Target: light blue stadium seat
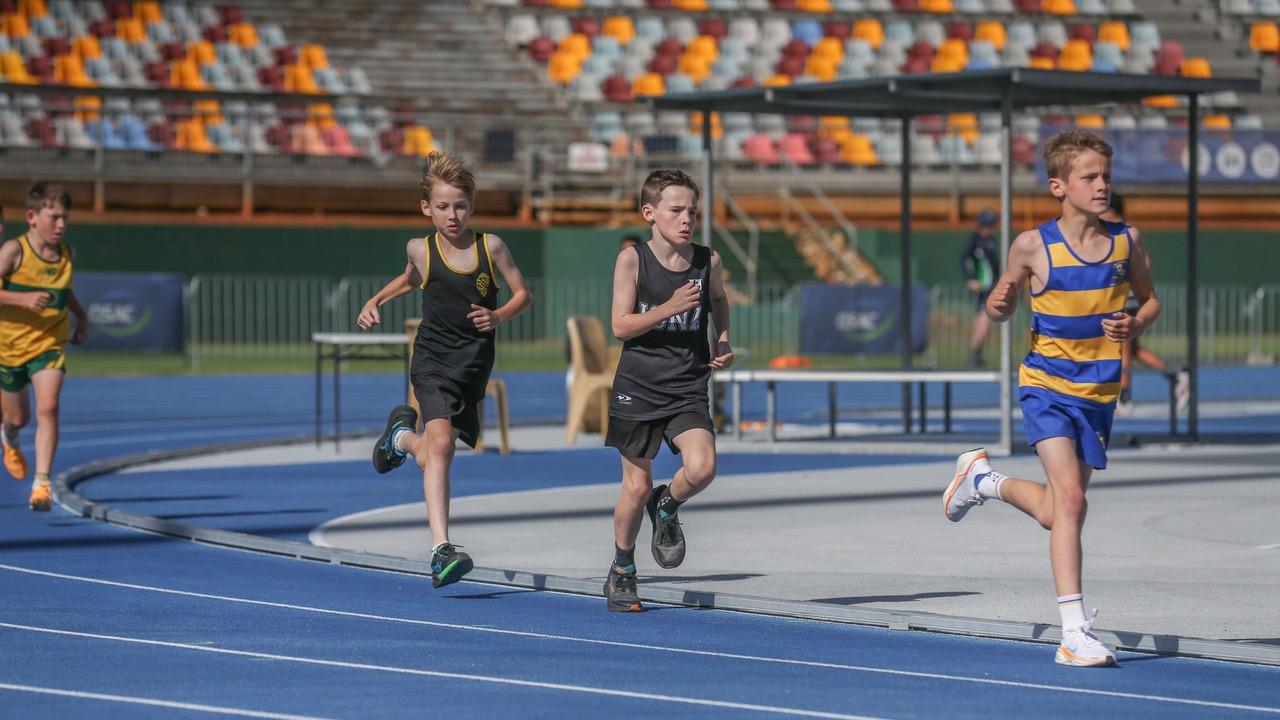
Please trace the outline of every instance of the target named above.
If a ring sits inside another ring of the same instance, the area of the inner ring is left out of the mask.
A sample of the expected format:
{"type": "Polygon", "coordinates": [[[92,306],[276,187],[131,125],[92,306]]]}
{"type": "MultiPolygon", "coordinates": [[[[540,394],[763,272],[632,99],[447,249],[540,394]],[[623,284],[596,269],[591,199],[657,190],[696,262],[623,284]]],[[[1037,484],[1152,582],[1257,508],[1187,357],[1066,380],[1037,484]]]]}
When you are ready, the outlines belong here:
{"type": "Polygon", "coordinates": [[[865,12],[867,9],[861,0],[833,0],[832,5],[833,9],[840,12],[865,12]]]}
{"type": "Polygon", "coordinates": [[[912,23],[908,20],[899,18],[890,21],[884,25],[886,42],[891,40],[897,43],[904,48],[909,48],[916,42],[916,34],[912,23]]]}
{"type": "Polygon", "coordinates": [[[817,20],[809,19],[801,19],[795,21],[792,25],[792,37],[803,41],[811,47],[815,46],[823,36],[823,30],[821,25],[817,20]]]}

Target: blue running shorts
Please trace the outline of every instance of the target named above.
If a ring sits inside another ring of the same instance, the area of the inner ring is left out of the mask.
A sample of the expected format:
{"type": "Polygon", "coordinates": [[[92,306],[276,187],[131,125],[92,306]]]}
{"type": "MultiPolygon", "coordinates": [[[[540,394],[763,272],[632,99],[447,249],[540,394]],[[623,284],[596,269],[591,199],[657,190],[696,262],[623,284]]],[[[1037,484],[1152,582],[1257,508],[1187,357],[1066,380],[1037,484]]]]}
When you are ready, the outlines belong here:
{"type": "Polygon", "coordinates": [[[1031,387],[1022,387],[1019,396],[1023,417],[1024,428],[1028,444],[1033,447],[1042,440],[1052,437],[1066,437],[1075,440],[1077,456],[1096,469],[1104,469],[1107,463],[1106,450],[1109,445],[1114,414],[1114,408],[1100,409],[1085,407],[1071,403],[1044,389],[1031,387]]]}

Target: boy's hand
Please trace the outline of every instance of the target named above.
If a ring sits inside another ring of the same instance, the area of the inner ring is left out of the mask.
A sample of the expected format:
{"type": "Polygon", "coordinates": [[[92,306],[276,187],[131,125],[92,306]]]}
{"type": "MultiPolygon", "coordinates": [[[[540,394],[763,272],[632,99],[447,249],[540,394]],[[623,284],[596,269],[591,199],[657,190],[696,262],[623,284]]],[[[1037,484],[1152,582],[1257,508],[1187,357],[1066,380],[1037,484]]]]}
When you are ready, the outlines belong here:
{"type": "Polygon", "coordinates": [[[27,292],[19,293],[18,306],[33,312],[39,312],[48,306],[51,300],[51,296],[48,292],[40,291],[27,292]]]}
{"type": "Polygon", "coordinates": [[[357,318],[357,325],[363,329],[369,329],[380,324],[380,312],[376,304],[371,301],[362,308],[357,318]]]}
{"type": "Polygon", "coordinates": [[[1010,281],[1002,280],[993,288],[988,298],[987,305],[990,310],[1002,317],[1008,316],[1013,310],[1017,289],[1016,284],[1010,281]]]}
{"type": "Polygon", "coordinates": [[[493,332],[501,322],[495,311],[471,303],[472,312],[468,313],[467,317],[471,319],[477,330],[484,332],[493,332]]]}
{"type": "Polygon", "coordinates": [[[725,341],[717,343],[716,354],[709,363],[709,367],[719,370],[728,368],[734,363],[734,355],[729,343],[725,341]]]}
{"type": "Polygon", "coordinates": [[[74,345],[81,345],[86,341],[90,333],[90,322],[86,319],[81,319],[77,321],[75,329],[70,341],[74,345]]]}
{"type": "Polygon", "coordinates": [[[670,312],[672,316],[682,314],[698,306],[701,298],[701,290],[699,286],[691,282],[683,285],[675,291],[669,300],[664,305],[665,310],[670,312]]]}
{"type": "Polygon", "coordinates": [[[1143,323],[1136,317],[1123,312],[1116,312],[1109,318],[1101,321],[1103,331],[1106,338],[1115,342],[1125,342],[1139,336],[1143,329],[1143,323]]]}

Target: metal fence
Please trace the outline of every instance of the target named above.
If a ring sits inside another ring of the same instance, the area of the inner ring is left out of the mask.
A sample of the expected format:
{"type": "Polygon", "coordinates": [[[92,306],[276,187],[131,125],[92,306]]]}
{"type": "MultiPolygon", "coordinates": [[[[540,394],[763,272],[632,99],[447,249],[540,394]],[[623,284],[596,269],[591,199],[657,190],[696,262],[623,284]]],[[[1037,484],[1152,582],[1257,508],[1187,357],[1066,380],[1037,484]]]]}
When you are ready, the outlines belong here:
{"type": "MultiPolygon", "coordinates": [[[[356,332],[355,319],[364,302],[382,287],[387,278],[360,276],[340,278],[252,275],[198,275],[187,286],[187,354],[194,368],[211,359],[258,361],[312,359],[312,332],[356,332]]],[[[581,314],[594,314],[607,324],[611,300],[611,281],[605,280],[532,280],[529,284],[537,300],[531,310],[498,328],[499,367],[556,367],[565,364],[566,318],[581,314]]],[[[1280,357],[1280,285],[1258,287],[1232,286],[1202,286],[1199,316],[1203,364],[1267,364],[1280,357]]],[[[798,352],[801,320],[796,286],[761,285],[755,303],[732,306],[734,346],[744,364],[760,366],[773,357],[798,352]]],[[[977,310],[973,294],[959,283],[930,287],[928,346],[916,361],[923,367],[961,367],[969,362],[970,333],[977,310]]],[[[1184,285],[1158,285],[1163,308],[1160,319],[1142,340],[1173,364],[1185,363],[1187,310],[1184,285]]],[[[381,332],[403,332],[404,320],[421,315],[416,293],[383,306],[381,332]]],[[[843,357],[814,359],[832,365],[865,366],[895,364],[897,357],[843,357]]],[[[1028,340],[1025,302],[1013,320],[1015,356],[1026,352],[1028,340]]],[[[986,345],[988,363],[994,365],[998,346],[994,330],[986,345]]]]}

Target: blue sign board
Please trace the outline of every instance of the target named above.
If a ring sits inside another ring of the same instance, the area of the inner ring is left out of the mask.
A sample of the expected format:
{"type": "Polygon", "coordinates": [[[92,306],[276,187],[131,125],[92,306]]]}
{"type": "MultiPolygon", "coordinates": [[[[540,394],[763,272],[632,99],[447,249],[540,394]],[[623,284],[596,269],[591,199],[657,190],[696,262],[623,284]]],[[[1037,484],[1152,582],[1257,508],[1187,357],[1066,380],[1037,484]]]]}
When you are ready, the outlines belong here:
{"type": "MultiPolygon", "coordinates": [[[[889,354],[901,352],[901,325],[900,286],[892,285],[872,286],[854,286],[811,283],[800,286],[801,317],[800,353],[889,354]]],[[[927,341],[928,298],[923,286],[914,283],[911,287],[913,352],[923,352],[927,341]]]]}
{"type": "Polygon", "coordinates": [[[73,290],[89,317],[93,327],[85,348],[91,350],[168,352],[181,352],[183,348],[183,299],[184,283],[181,275],[158,273],[113,273],[78,271],[73,276],[73,290]]]}

